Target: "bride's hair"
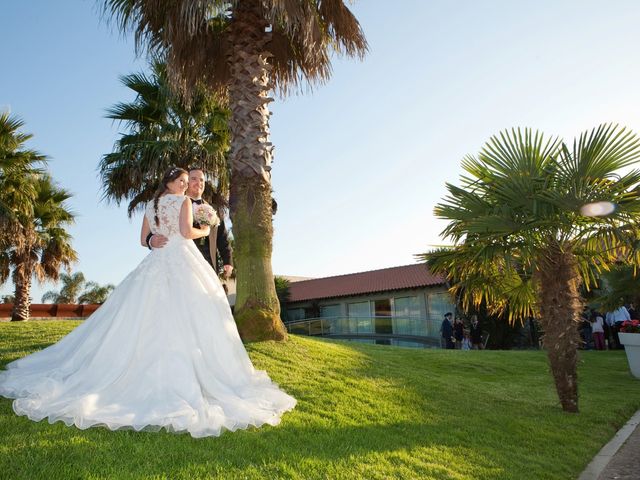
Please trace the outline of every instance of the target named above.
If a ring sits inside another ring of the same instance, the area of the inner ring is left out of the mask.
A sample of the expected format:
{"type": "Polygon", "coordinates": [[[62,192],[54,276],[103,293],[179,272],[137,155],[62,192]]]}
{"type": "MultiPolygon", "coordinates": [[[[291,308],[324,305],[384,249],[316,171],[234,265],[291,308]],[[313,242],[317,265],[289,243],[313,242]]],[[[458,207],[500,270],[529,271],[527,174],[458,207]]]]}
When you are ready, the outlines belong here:
{"type": "Polygon", "coordinates": [[[159,219],[157,214],[158,208],[159,199],[162,194],[166,192],[167,188],[167,184],[175,180],[184,174],[188,174],[187,170],[177,167],[170,167],[165,173],[158,188],[155,193],[153,198],[154,214],[154,218],[156,225],[159,225],[159,219]]]}

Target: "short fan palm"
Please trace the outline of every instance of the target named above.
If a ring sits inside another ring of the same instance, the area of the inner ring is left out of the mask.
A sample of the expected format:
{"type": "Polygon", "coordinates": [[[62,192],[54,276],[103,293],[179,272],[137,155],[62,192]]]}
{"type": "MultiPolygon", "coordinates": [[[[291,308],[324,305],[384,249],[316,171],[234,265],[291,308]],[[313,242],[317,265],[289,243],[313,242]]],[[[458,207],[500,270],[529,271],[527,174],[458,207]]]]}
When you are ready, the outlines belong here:
{"type": "Polygon", "coordinates": [[[603,125],[582,135],[570,145],[529,130],[504,131],[487,142],[477,157],[469,156],[461,163],[466,174],[461,177],[461,186],[446,184],[449,193],[435,209],[437,217],[450,221],[442,235],[453,240],[454,246],[423,255],[434,271],[447,274],[464,303],[478,305],[484,302],[495,311],[508,311],[512,318],[538,314],[545,332],[544,341],[561,404],[565,411],[578,412],[576,361],[578,340],[577,323],[581,311],[580,284],[592,287],[599,271],[605,270],[622,258],[631,263],[640,264],[637,247],[640,224],[640,171],[629,169],[640,160],[640,142],[634,133],[613,125],[603,125]],[[617,207],[609,216],[587,217],[580,214],[580,206],[602,201],[611,202],[617,207]]]}

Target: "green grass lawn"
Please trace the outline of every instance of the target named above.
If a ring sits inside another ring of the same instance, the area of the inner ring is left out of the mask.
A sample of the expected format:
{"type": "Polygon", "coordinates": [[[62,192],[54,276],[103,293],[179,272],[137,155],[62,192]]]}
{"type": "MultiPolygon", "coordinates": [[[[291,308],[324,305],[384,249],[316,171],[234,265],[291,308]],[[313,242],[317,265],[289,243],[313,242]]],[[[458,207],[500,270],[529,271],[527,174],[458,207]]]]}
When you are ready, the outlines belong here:
{"type": "MultiPolygon", "coordinates": [[[[284,415],[281,425],[225,434],[217,438],[194,439],[184,434],[114,431],[98,428],[82,431],[62,424],[34,423],[13,413],[10,400],[0,398],[0,477],[13,479],[130,478],[179,479],[204,478],[229,479],[324,478],[401,479],[425,478],[452,479],[574,479],[622,424],[640,407],[640,382],[629,375],[624,352],[580,352],[580,415],[565,414],[560,410],[543,351],[447,351],[375,346],[292,336],[285,345],[268,342],[247,346],[252,360],[300,402],[294,411],[284,415]]],[[[78,324],[74,321],[48,321],[19,324],[0,323],[0,363],[4,364],[54,342],[78,324]]]]}

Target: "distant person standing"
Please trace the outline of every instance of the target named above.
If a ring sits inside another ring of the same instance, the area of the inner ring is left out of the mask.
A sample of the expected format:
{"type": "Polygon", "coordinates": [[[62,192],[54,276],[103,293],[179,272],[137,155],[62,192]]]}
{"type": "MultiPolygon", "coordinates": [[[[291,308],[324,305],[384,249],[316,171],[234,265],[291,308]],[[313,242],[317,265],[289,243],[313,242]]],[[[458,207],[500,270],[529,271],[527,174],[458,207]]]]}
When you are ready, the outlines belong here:
{"type": "Polygon", "coordinates": [[[453,334],[453,325],[451,321],[452,316],[453,316],[451,312],[447,312],[444,317],[441,327],[441,333],[443,341],[443,347],[447,349],[454,349],[453,334]]]}
{"type": "Polygon", "coordinates": [[[468,330],[464,330],[464,334],[463,339],[461,343],[461,349],[464,350],[470,350],[472,349],[472,345],[469,332],[468,330]]]}
{"type": "Polygon", "coordinates": [[[600,315],[603,319],[604,340],[605,342],[605,349],[613,349],[614,347],[612,335],[612,330],[610,326],[607,322],[605,318],[605,314],[600,314],[600,315]]]}
{"type": "Polygon", "coordinates": [[[591,325],[592,335],[594,342],[594,346],[596,350],[605,350],[604,329],[604,321],[600,313],[593,310],[591,312],[590,321],[591,325]]]}
{"type": "Polygon", "coordinates": [[[591,349],[593,340],[591,318],[590,312],[585,309],[582,314],[580,326],[580,334],[583,341],[583,348],[587,350],[591,349]]]}
{"type": "Polygon", "coordinates": [[[471,316],[470,335],[471,344],[473,349],[477,349],[482,350],[483,348],[482,336],[482,332],[478,318],[475,314],[471,316]]]}
{"type": "Polygon", "coordinates": [[[621,303],[624,301],[620,298],[621,306],[615,310],[607,312],[605,320],[611,329],[613,339],[615,347],[612,348],[620,349],[623,348],[620,342],[618,334],[621,326],[624,321],[631,320],[629,313],[625,306],[621,303]]]}
{"type": "Polygon", "coordinates": [[[462,349],[462,342],[464,338],[464,325],[461,319],[457,317],[454,322],[453,329],[454,329],[455,349],[462,349]]]}

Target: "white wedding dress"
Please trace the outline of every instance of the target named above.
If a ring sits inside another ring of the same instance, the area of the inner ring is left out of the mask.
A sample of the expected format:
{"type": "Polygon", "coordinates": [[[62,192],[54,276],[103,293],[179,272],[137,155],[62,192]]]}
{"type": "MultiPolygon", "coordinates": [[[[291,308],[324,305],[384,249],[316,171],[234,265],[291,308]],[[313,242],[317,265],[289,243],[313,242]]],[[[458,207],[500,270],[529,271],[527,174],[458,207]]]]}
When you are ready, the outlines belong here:
{"type": "Polygon", "coordinates": [[[194,437],[217,436],[225,429],[232,431],[265,424],[278,425],[282,413],[295,407],[296,400],[278,388],[264,371],[255,370],[243,346],[221,283],[192,241],[181,236],[179,229],[179,211],[186,196],[169,194],[160,197],[158,209],[159,227],[155,226],[153,206],[149,204],[145,213],[154,232],[167,236],[170,241],[162,248],[153,250],[122,282],[99,309],[58,343],[9,364],[6,371],[0,372],[0,395],[14,399],[13,411],[37,421],[47,418],[50,423],[58,421],[83,429],[98,425],[113,429],[158,430],[162,428],[175,432],[188,432],[194,437]]]}

